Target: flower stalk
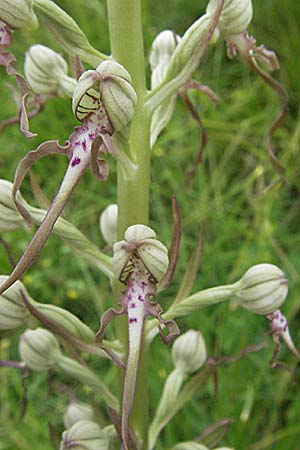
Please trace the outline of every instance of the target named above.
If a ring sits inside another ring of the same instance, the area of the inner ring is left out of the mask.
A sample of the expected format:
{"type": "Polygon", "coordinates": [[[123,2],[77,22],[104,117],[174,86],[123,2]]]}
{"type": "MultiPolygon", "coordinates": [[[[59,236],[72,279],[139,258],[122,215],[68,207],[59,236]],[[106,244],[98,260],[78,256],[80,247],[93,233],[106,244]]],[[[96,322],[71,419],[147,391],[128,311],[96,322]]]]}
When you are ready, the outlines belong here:
{"type": "MultiPolygon", "coordinates": [[[[147,225],[149,216],[150,161],[150,124],[151,118],[144,107],[144,103],[146,95],[146,83],[144,65],[144,52],[140,0],[108,0],[108,11],[111,49],[113,57],[128,70],[131,76],[133,86],[137,94],[137,102],[134,116],[131,125],[129,140],[129,145],[124,146],[124,151],[137,167],[130,178],[126,177],[120,160],[118,160],[118,236],[121,240],[128,226],[138,223],[147,225]]],[[[136,432],[143,440],[141,450],[145,450],[147,446],[148,414],[148,385],[147,362],[147,348],[142,341],[142,350],[136,384],[136,394],[132,409],[132,424],[136,432]]],[[[122,317],[118,321],[116,329],[117,338],[124,344],[127,340],[127,319],[122,317]]],[[[117,303],[120,293],[120,284],[114,285],[115,298],[117,303]]],[[[120,370],[119,378],[120,391],[123,387],[123,374],[120,370]]]]}

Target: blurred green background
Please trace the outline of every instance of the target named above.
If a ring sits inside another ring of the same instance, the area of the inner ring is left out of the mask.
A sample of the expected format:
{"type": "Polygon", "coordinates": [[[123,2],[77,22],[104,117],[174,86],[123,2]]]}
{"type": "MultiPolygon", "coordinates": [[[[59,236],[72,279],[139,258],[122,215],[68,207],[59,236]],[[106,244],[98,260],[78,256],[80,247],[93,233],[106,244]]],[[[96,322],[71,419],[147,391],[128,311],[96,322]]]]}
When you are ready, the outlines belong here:
{"type": "MultiPolygon", "coordinates": [[[[172,230],[171,197],[175,192],[181,210],[183,231],[180,257],[174,283],[158,298],[165,310],[176,293],[188,259],[195,245],[200,222],[205,226],[205,241],[203,257],[194,290],[234,281],[251,265],[261,262],[275,263],[285,271],[289,280],[290,294],[282,310],[288,318],[293,339],[299,348],[299,297],[300,233],[299,224],[300,186],[299,167],[300,37],[299,32],[300,6],[292,0],[254,0],[254,18],[249,30],[259,43],[276,52],[282,65],[275,77],[283,83],[289,94],[289,115],[274,137],[275,150],[286,169],[286,185],[264,192],[276,178],[264,146],[264,137],[269,125],[279,110],[278,100],[269,88],[238,59],[229,62],[223,42],[211,48],[195,77],[215,91],[221,100],[215,109],[201,93],[192,93],[193,100],[201,114],[208,136],[203,162],[198,169],[190,189],[184,189],[184,174],[190,169],[199,144],[199,129],[180,100],[170,124],[160,137],[153,152],[151,208],[151,224],[163,242],[169,245],[172,230]]],[[[271,341],[268,349],[248,356],[237,363],[222,367],[219,372],[219,391],[215,396],[212,379],[199,388],[198,396],[175,417],[162,434],[156,446],[156,450],[167,450],[178,441],[194,439],[211,423],[223,418],[233,418],[234,422],[222,443],[240,450],[296,450],[300,448],[299,407],[300,403],[299,376],[297,371],[295,384],[289,372],[270,369],[268,365],[273,349],[271,341]],[[250,401],[251,407],[246,421],[241,414],[250,401]]],[[[97,330],[99,316],[112,302],[108,282],[104,275],[90,268],[76,256],[57,237],[52,236],[43,250],[39,260],[23,279],[32,297],[39,301],[67,307],[97,330]]],[[[22,381],[19,372],[2,368],[0,372],[0,450],[47,450],[51,448],[47,422],[51,423],[53,440],[63,431],[62,416],[68,397],[55,389],[49,396],[45,374],[31,373],[27,381],[29,402],[25,419],[18,421],[22,399],[22,381]]],[[[242,310],[232,310],[227,303],[199,312],[177,321],[182,331],[192,328],[201,330],[205,338],[209,356],[234,355],[248,345],[259,343],[268,329],[267,320],[242,310]]],[[[26,142],[16,126],[8,128],[0,136],[0,177],[13,181],[14,169],[23,155],[44,140],[58,138],[62,142],[69,136],[75,124],[68,100],[52,99],[41,114],[32,121],[31,127],[39,136],[26,142]]],[[[114,161],[110,161],[111,174],[108,183],[98,185],[88,172],[81,181],[66,209],[65,216],[101,248],[105,246],[98,229],[98,218],[103,208],[116,200],[116,169],[114,161]]],[[[170,28],[181,34],[205,9],[206,1],[180,0],[153,2],[142,0],[146,55],[155,36],[162,29],[170,28]]],[[[109,53],[106,3],[95,0],[59,0],[58,4],[73,16],[96,48],[109,53]]],[[[165,378],[172,367],[170,352],[157,338],[153,346],[149,362],[152,416],[160,396],[165,378]]],[[[36,164],[34,171],[41,186],[49,197],[53,196],[64,173],[66,162],[62,157],[50,157],[36,164]]],[[[40,28],[33,35],[15,34],[13,49],[18,58],[17,67],[22,71],[23,54],[32,43],[40,43],[61,51],[46,30],[40,28]]],[[[15,109],[7,83],[13,83],[1,69],[1,100],[0,121],[15,114],[15,109]]],[[[32,233],[20,230],[3,235],[16,259],[23,253],[32,233]]],[[[18,333],[0,333],[0,359],[17,359],[18,333]]],[[[114,390],[115,372],[107,363],[94,361],[95,368],[101,370],[101,376],[114,390]]],[[[82,401],[93,402],[94,394],[64,377],[82,401]]],[[[5,252],[0,248],[0,273],[8,273],[10,269],[5,252]]],[[[280,353],[280,360],[294,367],[296,363],[284,346],[280,353]]],[[[27,180],[22,191],[26,199],[34,204],[27,180]]],[[[53,373],[53,387],[57,386],[61,379],[53,373]]]]}

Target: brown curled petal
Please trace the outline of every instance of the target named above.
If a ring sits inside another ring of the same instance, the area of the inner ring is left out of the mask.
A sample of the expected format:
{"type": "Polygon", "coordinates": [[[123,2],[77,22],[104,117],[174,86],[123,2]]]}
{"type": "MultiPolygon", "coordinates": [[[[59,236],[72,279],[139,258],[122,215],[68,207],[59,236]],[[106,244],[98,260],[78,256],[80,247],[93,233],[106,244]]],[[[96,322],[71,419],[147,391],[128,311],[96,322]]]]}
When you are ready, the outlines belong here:
{"type": "Polygon", "coordinates": [[[277,172],[280,176],[283,181],[285,173],[285,169],[275,154],[272,143],[274,133],[282,124],[285,118],[288,113],[288,95],[286,91],[282,85],[274,78],[260,67],[259,67],[254,58],[249,58],[249,64],[252,69],[266,82],[277,95],[281,103],[281,109],[276,118],[274,119],[269,128],[266,135],[266,145],[268,153],[271,163],[273,167],[277,172]]]}
{"type": "Polygon", "coordinates": [[[159,332],[161,339],[162,340],[164,344],[169,344],[173,343],[176,338],[176,337],[180,335],[180,331],[178,326],[174,320],[166,320],[161,317],[159,314],[158,319],[164,325],[165,325],[168,330],[169,334],[165,336],[162,329],[159,325],[159,332]]]}
{"type": "Polygon", "coordinates": [[[98,179],[101,181],[106,181],[109,175],[109,166],[106,160],[104,159],[99,159],[97,160],[98,170],[98,179]]]}
{"type": "Polygon", "coordinates": [[[15,61],[15,57],[10,53],[6,53],[1,55],[1,59],[0,63],[6,67],[7,74],[15,77],[19,89],[22,97],[21,107],[20,124],[20,128],[23,134],[28,138],[34,137],[38,134],[32,133],[29,130],[29,124],[28,117],[26,109],[26,104],[29,93],[29,89],[27,84],[24,78],[21,74],[17,72],[13,66],[13,62],[15,61]]]}
{"type": "Polygon", "coordinates": [[[198,166],[202,163],[203,151],[206,145],[207,141],[207,134],[202,122],[200,114],[199,114],[189,96],[186,88],[179,94],[191,114],[197,123],[199,127],[201,135],[200,141],[200,145],[195,157],[192,169],[187,172],[185,176],[185,187],[189,189],[191,181],[195,174],[198,166]]]}
{"type": "Polygon", "coordinates": [[[26,108],[26,106],[28,94],[27,92],[26,94],[22,96],[22,105],[20,119],[20,128],[25,137],[30,138],[37,136],[37,134],[29,131],[29,125],[28,114],[26,108]]]}
{"type": "Polygon", "coordinates": [[[104,143],[107,150],[110,155],[114,157],[116,156],[116,150],[113,144],[112,137],[108,134],[106,133],[101,135],[103,143],[104,143]]]}
{"type": "Polygon", "coordinates": [[[158,288],[158,292],[159,292],[167,288],[171,281],[174,275],[176,268],[178,258],[181,236],[181,223],[180,212],[178,204],[175,195],[173,195],[172,200],[172,207],[174,224],[172,241],[169,250],[168,254],[169,258],[169,264],[167,272],[162,280],[159,284],[158,288]]]}
{"type": "Polygon", "coordinates": [[[111,320],[118,316],[119,316],[126,313],[126,309],[123,305],[120,310],[117,310],[113,308],[109,308],[102,316],[100,320],[100,326],[96,334],[96,342],[101,340],[106,328],[111,320]]]}
{"type": "Polygon", "coordinates": [[[202,93],[207,96],[209,100],[213,103],[215,107],[219,101],[218,97],[215,93],[210,87],[199,82],[195,80],[189,80],[191,81],[187,82],[185,86],[186,90],[193,89],[198,91],[202,93]]]}
{"type": "Polygon", "coordinates": [[[179,328],[174,320],[165,320],[162,316],[163,311],[159,303],[155,302],[149,302],[149,300],[145,306],[145,314],[150,315],[154,317],[163,325],[168,329],[169,333],[168,335],[164,335],[161,325],[158,326],[161,339],[165,344],[169,344],[173,342],[177,336],[179,336],[180,332],[179,328]]]}
{"type": "Polygon", "coordinates": [[[102,140],[102,136],[98,135],[94,140],[91,147],[91,156],[90,165],[91,171],[95,178],[100,181],[104,181],[108,178],[109,172],[109,167],[107,162],[103,159],[98,159],[99,148],[101,144],[102,140]]]}
{"type": "Polygon", "coordinates": [[[70,155],[70,145],[68,142],[65,146],[61,146],[58,142],[53,140],[42,143],[36,150],[31,151],[22,159],[18,165],[15,173],[14,184],[12,193],[15,204],[17,209],[20,213],[29,227],[32,223],[30,215],[26,209],[16,198],[17,192],[20,188],[23,181],[26,175],[34,163],[38,160],[47,155],[56,153],[65,155],[69,157],[70,155]]]}

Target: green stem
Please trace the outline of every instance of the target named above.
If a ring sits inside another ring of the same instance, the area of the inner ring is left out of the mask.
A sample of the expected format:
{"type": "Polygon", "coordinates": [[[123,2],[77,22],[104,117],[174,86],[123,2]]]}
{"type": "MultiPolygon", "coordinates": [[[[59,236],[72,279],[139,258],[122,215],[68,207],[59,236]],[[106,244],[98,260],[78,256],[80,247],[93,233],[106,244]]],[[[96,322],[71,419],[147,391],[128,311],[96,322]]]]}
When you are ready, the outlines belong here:
{"type": "MultiPolygon", "coordinates": [[[[132,78],[132,84],[136,91],[138,98],[135,115],[131,123],[129,145],[124,150],[136,166],[136,170],[132,172],[130,177],[125,175],[120,161],[118,161],[118,233],[119,239],[124,239],[124,233],[128,226],[139,223],[147,224],[149,216],[150,159],[150,116],[144,107],[146,92],[146,85],[143,41],[140,0],[108,0],[108,10],[111,50],[113,58],[126,67],[132,78]]],[[[141,450],[147,449],[148,417],[148,398],[147,361],[147,350],[143,344],[138,374],[135,399],[133,407],[131,424],[139,437],[142,441],[141,450]]],[[[127,320],[120,318],[118,321],[116,331],[118,339],[123,343],[128,341],[127,320]]],[[[119,300],[120,286],[115,286],[116,301],[119,300]]]]}

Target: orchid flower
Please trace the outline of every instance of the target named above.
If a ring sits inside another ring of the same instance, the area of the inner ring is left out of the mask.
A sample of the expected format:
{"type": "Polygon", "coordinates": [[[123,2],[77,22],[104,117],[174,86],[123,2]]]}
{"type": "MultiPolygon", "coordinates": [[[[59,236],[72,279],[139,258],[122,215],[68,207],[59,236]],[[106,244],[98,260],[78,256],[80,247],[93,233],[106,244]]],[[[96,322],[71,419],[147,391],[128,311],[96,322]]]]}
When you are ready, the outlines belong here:
{"type": "Polygon", "coordinates": [[[31,226],[31,218],[25,207],[17,200],[17,193],[25,176],[35,161],[49,154],[58,153],[68,157],[69,163],[61,185],[44,219],[15,268],[7,280],[0,288],[1,294],[23,275],[25,271],[29,269],[39,254],[50,234],[66,203],[86,169],[90,166],[93,175],[100,180],[106,180],[109,171],[107,162],[103,159],[98,159],[99,153],[109,153],[115,156],[115,152],[112,144],[111,135],[128,125],[134,113],[134,108],[136,100],[136,95],[130,83],[130,75],[121,65],[112,61],[107,61],[100,64],[96,70],[84,72],[79,80],[73,96],[73,109],[76,116],[83,122],[81,126],[75,128],[68,141],[62,146],[56,141],[48,141],[40,145],[37,149],[30,152],[22,159],[17,168],[14,181],[13,196],[17,209],[27,222],[31,226]]]}
{"type": "Polygon", "coordinates": [[[159,324],[160,335],[164,343],[171,343],[180,332],[174,320],[165,320],[161,317],[162,309],[160,305],[151,299],[155,297],[157,290],[157,285],[164,277],[168,270],[169,263],[168,252],[165,246],[157,240],[155,232],[149,227],[142,225],[133,225],[125,231],[125,240],[118,242],[114,245],[113,268],[116,275],[125,286],[125,290],[121,294],[119,311],[111,308],[105,312],[101,319],[101,324],[96,336],[101,339],[106,327],[113,317],[124,314],[128,315],[129,348],[124,382],[121,424],[121,437],[124,450],[128,450],[129,430],[129,420],[134,398],[136,380],[143,335],[144,323],[147,316],[152,316],[158,319],[159,323],[167,327],[170,333],[165,337],[159,324]]]}

